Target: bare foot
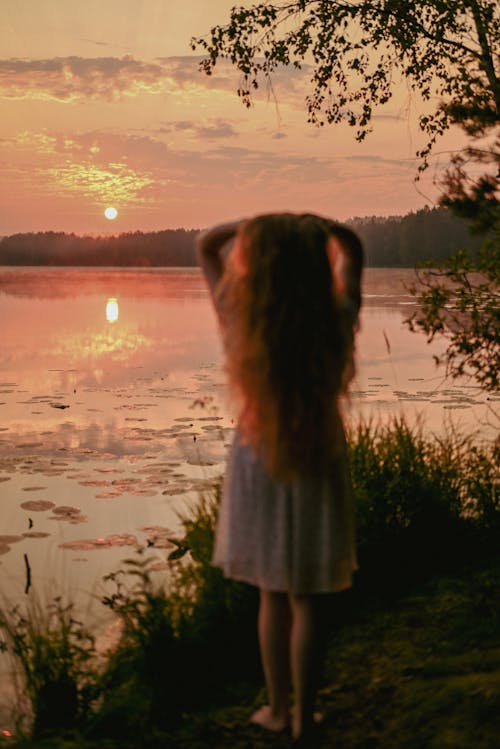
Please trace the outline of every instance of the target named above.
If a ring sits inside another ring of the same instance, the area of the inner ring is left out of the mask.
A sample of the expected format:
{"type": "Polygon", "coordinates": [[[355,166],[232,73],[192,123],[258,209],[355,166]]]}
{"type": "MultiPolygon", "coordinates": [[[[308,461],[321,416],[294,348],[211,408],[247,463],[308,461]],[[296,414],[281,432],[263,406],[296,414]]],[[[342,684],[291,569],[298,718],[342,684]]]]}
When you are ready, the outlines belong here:
{"type": "Polygon", "coordinates": [[[288,727],[288,716],[278,716],[273,714],[269,705],[265,705],[260,708],[251,716],[250,721],[252,723],[260,726],[269,731],[276,732],[280,732],[284,730],[288,727]]]}

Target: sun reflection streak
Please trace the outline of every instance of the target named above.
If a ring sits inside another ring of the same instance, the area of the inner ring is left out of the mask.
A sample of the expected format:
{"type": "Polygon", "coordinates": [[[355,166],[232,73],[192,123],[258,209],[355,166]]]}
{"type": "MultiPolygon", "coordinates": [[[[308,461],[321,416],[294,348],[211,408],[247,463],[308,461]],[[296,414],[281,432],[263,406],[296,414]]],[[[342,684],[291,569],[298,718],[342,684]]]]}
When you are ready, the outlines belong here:
{"type": "Polygon", "coordinates": [[[56,345],[51,347],[51,352],[60,357],[71,358],[75,367],[82,366],[84,362],[92,361],[97,362],[103,357],[111,356],[114,362],[124,362],[141,353],[142,355],[154,347],[154,341],[150,338],[137,331],[121,329],[119,325],[108,326],[107,331],[98,331],[60,337],[56,345]]]}
{"type": "Polygon", "coordinates": [[[109,323],[115,323],[118,319],[119,315],[119,311],[118,300],[112,297],[108,299],[106,306],[106,318],[109,323]]]}

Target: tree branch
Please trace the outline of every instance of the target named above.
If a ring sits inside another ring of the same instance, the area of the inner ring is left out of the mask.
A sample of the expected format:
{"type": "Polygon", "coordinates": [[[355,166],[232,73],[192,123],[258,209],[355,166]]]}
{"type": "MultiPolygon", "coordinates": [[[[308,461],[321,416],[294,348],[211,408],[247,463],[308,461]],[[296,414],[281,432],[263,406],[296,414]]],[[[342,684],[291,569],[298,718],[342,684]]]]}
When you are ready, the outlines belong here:
{"type": "Polygon", "coordinates": [[[471,9],[475,25],[482,54],[482,67],[487,77],[494,95],[496,111],[500,118],[500,82],[497,76],[489,42],[484,24],[480,6],[476,0],[468,0],[467,4],[471,9]]]}

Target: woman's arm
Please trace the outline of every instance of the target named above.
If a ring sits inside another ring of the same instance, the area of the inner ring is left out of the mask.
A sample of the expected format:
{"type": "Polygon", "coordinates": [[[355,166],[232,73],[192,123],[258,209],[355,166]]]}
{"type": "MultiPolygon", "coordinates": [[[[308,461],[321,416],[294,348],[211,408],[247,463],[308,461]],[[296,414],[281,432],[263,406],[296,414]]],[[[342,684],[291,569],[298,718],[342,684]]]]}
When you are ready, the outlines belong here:
{"type": "Polygon", "coordinates": [[[361,282],[364,257],[363,249],[359,238],[349,229],[340,225],[336,225],[332,222],[330,226],[330,239],[328,245],[328,252],[331,265],[335,288],[338,294],[346,298],[352,306],[356,319],[362,302],[361,295],[361,282]]]}
{"type": "Polygon", "coordinates": [[[239,227],[242,222],[239,220],[232,222],[218,225],[210,229],[201,232],[196,239],[196,251],[199,264],[203,271],[208,284],[210,288],[213,292],[224,272],[224,260],[223,251],[230,240],[233,240],[237,233],[239,227]]]}

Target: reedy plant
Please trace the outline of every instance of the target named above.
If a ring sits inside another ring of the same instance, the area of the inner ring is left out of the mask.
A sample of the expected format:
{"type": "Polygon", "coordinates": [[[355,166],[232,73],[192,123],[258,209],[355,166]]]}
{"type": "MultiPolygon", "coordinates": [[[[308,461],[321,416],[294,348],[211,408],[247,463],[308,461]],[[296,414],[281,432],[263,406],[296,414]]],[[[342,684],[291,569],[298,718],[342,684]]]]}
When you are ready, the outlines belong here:
{"type": "Polygon", "coordinates": [[[477,445],[473,435],[464,435],[451,428],[442,436],[426,436],[421,422],[411,427],[405,417],[397,417],[386,423],[360,422],[350,432],[348,439],[351,470],[357,515],[358,546],[362,562],[369,559],[373,570],[381,567],[393,577],[409,573],[413,576],[432,571],[438,564],[453,564],[459,555],[480,544],[487,534],[490,539],[498,533],[500,517],[500,504],[498,496],[498,469],[499,443],[477,445]]]}
{"type": "Polygon", "coordinates": [[[45,606],[33,595],[25,606],[18,605],[9,610],[4,607],[0,612],[0,626],[6,634],[7,642],[6,646],[18,666],[16,684],[20,698],[23,693],[29,700],[33,719],[32,734],[34,739],[50,734],[76,728],[84,723],[92,705],[99,696],[98,675],[95,663],[96,652],[94,638],[81,621],[74,618],[74,605],[63,601],[62,596],[57,596],[45,606]]]}
{"type": "Polygon", "coordinates": [[[213,494],[201,496],[181,518],[184,532],[182,538],[173,540],[175,548],[170,554],[170,568],[166,577],[159,581],[154,569],[157,559],[147,556],[145,548],[138,548],[136,558],[124,560],[122,568],[105,578],[115,586],[114,593],[103,597],[103,603],[111,608],[122,621],[123,631],[115,652],[111,654],[104,678],[104,699],[96,719],[95,729],[101,733],[115,732],[118,723],[125,734],[146,732],[152,725],[165,730],[178,722],[184,712],[206,703],[207,699],[217,702],[236,678],[256,670],[258,659],[254,630],[256,600],[254,592],[247,586],[224,580],[221,571],[211,565],[215,520],[219,498],[219,488],[215,486],[213,494]]]}

